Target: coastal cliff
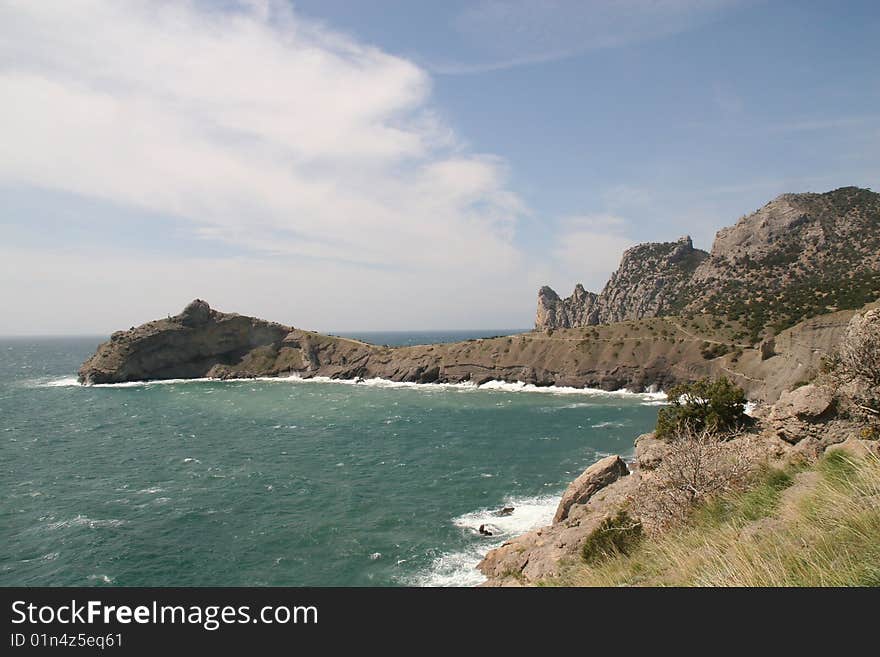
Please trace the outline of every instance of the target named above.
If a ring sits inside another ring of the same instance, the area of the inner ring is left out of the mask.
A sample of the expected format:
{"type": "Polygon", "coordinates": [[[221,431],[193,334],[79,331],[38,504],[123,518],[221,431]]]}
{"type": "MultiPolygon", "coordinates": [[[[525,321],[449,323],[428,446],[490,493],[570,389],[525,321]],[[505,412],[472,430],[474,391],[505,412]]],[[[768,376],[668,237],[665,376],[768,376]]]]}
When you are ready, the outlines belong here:
{"type": "Polygon", "coordinates": [[[181,314],[113,334],[79,370],[79,382],[89,385],[143,380],[208,377],[221,379],[295,375],[307,378],[322,376],[338,379],[381,379],[419,383],[470,383],[478,385],[494,380],[545,386],[633,390],[660,389],[705,376],[727,375],[745,389],[751,399],[774,401],[782,391],[809,377],[842,334],[854,311],[835,312],[803,322],[777,335],[771,348],[738,345],[734,338],[735,328],[715,328],[711,317],[687,322],[678,318],[657,318],[578,329],[538,332],[453,343],[390,348],[339,337],[325,335],[251,317],[214,310],[203,300],[192,301],[181,314]]]}
{"type": "Polygon", "coordinates": [[[483,586],[516,586],[542,584],[625,585],[767,585],[850,583],[876,585],[876,541],[880,528],[876,493],[880,492],[880,350],[880,309],[870,309],[850,320],[828,369],[808,383],[786,390],[774,404],[759,405],[731,430],[698,432],[685,426],[672,435],[658,431],[636,437],[631,461],[610,455],[588,466],[564,491],[551,524],[511,538],[486,554],[477,567],[487,578],[483,586]],[[644,543],[647,547],[636,556],[629,554],[644,543]]]}
{"type": "Polygon", "coordinates": [[[824,193],[784,194],[718,232],[709,253],[694,248],[688,236],[675,242],[642,244],[625,251],[619,267],[599,294],[591,293],[578,284],[573,295],[563,300],[546,285],[539,290],[535,325],[538,330],[582,327],[650,317],[683,316],[705,313],[741,322],[753,343],[768,333],[777,333],[807,318],[842,309],[854,309],[880,297],[880,194],[855,187],[846,187],[824,193]]]}

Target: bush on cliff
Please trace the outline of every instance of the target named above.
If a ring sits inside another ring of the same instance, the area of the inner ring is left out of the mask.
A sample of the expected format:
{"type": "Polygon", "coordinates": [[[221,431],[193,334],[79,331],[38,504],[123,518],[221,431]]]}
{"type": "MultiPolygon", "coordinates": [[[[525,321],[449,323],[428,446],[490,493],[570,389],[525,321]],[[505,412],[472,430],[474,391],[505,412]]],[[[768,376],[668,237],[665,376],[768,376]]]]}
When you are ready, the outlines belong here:
{"type": "Polygon", "coordinates": [[[720,441],[718,436],[707,429],[697,432],[687,428],[669,443],[662,460],[651,476],[641,481],[633,497],[633,508],[637,509],[646,531],[649,535],[657,535],[686,522],[694,510],[719,496],[741,490],[748,485],[750,469],[746,441],[740,440],[720,441]]]}
{"type": "Polygon", "coordinates": [[[591,533],[586,539],[581,552],[582,558],[586,563],[597,564],[608,558],[629,554],[638,544],[642,537],[642,525],[640,521],[631,517],[626,510],[619,510],[617,514],[604,519],[598,528],[591,533]]]}
{"type": "Polygon", "coordinates": [[[725,376],[714,380],[704,379],[691,383],[674,386],[667,394],[671,404],[659,411],[656,432],[658,438],[671,439],[685,432],[698,432],[708,431],[715,434],[721,434],[739,429],[747,422],[748,418],[745,414],[746,397],[743,390],[729,381],[725,376]]]}

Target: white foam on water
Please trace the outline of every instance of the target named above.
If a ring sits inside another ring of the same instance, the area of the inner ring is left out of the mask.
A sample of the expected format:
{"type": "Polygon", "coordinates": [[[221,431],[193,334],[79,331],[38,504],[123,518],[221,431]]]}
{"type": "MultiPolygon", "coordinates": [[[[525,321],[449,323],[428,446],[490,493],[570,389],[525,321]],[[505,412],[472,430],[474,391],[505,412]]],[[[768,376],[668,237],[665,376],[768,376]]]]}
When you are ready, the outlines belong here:
{"type": "Polygon", "coordinates": [[[565,394],[604,397],[635,398],[648,402],[666,403],[666,394],[662,392],[632,392],[625,389],[610,391],[594,388],[580,388],[568,386],[538,386],[530,383],[493,380],[480,385],[467,381],[456,383],[428,383],[402,382],[379,378],[361,379],[336,379],[324,376],[303,377],[297,373],[287,376],[219,379],[211,378],[172,379],[84,385],[79,383],[76,378],[69,377],[39,384],[44,387],[64,387],[69,386],[103,388],[129,388],[165,385],[200,383],[240,383],[244,382],[297,383],[325,383],[382,388],[403,388],[426,391],[444,390],[521,392],[563,395],[565,394]]]}
{"type": "Polygon", "coordinates": [[[626,424],[621,422],[603,421],[605,422],[600,422],[596,424],[591,425],[591,428],[602,429],[600,428],[618,427],[622,427],[626,424]]]}
{"type": "Polygon", "coordinates": [[[78,515],[73,518],[68,520],[53,522],[48,524],[47,529],[52,530],[74,527],[85,526],[94,529],[108,527],[118,527],[126,523],[124,520],[114,519],[91,519],[82,515],[78,515]]]}
{"type": "Polygon", "coordinates": [[[80,384],[76,377],[67,377],[43,383],[42,386],[47,387],[58,387],[79,386],[80,384]]]}
{"type": "Polygon", "coordinates": [[[446,553],[435,559],[425,571],[413,577],[409,584],[430,587],[468,587],[475,586],[485,581],[485,577],[475,567],[489,551],[502,545],[505,541],[534,529],[550,524],[560,499],[560,495],[543,495],[523,498],[507,498],[500,507],[478,509],[454,518],[451,523],[464,531],[469,544],[462,550],[446,553]],[[498,511],[504,507],[514,507],[514,512],[506,516],[499,516],[498,511]],[[478,529],[482,525],[492,533],[491,537],[481,536],[478,529]]]}

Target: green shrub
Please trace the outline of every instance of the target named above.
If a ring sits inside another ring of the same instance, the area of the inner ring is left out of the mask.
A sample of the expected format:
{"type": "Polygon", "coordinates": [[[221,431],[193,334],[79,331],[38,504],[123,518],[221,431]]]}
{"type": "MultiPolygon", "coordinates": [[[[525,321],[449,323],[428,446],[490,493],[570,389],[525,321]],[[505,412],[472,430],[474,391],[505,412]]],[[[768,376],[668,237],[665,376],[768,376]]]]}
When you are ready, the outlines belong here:
{"type": "Polygon", "coordinates": [[[582,548],[581,557],[587,564],[595,564],[616,556],[629,554],[638,544],[642,538],[642,525],[640,521],[631,517],[626,510],[619,510],[616,515],[604,519],[596,530],[588,536],[582,548]]]}
{"type": "Polygon", "coordinates": [[[658,438],[670,438],[687,430],[698,432],[705,430],[715,433],[723,433],[735,430],[743,426],[749,418],[745,414],[746,397],[743,390],[729,381],[725,376],[714,380],[704,379],[691,383],[675,386],[667,392],[670,404],[659,411],[656,432],[658,438]]]}
{"type": "Polygon", "coordinates": [[[725,344],[720,344],[703,342],[700,349],[704,359],[709,360],[725,355],[730,351],[730,347],[725,344]]]}

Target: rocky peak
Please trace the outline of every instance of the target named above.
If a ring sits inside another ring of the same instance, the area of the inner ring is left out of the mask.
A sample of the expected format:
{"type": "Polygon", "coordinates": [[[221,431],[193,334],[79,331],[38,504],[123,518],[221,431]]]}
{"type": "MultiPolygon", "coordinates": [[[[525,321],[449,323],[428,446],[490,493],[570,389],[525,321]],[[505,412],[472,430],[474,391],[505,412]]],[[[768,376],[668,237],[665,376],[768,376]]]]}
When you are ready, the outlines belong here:
{"type": "Polygon", "coordinates": [[[624,253],[618,270],[612,275],[600,296],[600,323],[608,323],[669,314],[677,307],[680,297],[694,270],[709,255],[705,252],[694,248],[690,236],[684,236],[673,242],[640,244],[629,249],[624,253]]]}
{"type": "Polygon", "coordinates": [[[540,294],[537,328],[572,327],[683,313],[709,313],[740,321],[755,342],[768,331],[777,332],[808,317],[839,309],[854,309],[880,297],[880,194],[855,187],[844,187],[824,193],[783,194],[735,223],[717,232],[710,254],[695,248],[689,235],[672,242],[639,244],[624,252],[619,267],[598,296],[576,288],[573,296],[563,300],[540,294]]]}
{"type": "Polygon", "coordinates": [[[199,299],[195,299],[187,305],[177,317],[180,323],[189,326],[198,326],[203,325],[211,319],[213,311],[210,306],[206,301],[199,299]]]}
{"type": "Polygon", "coordinates": [[[703,251],[694,248],[690,236],[684,236],[675,242],[639,244],[624,252],[618,269],[611,277],[601,294],[589,292],[579,283],[571,296],[563,300],[551,289],[545,286],[539,292],[536,328],[542,329],[579,327],[659,315],[673,306],[693,270],[708,255],[703,251]]]}
{"type": "Polygon", "coordinates": [[[599,295],[585,290],[582,284],[578,283],[572,295],[565,299],[561,299],[553,289],[544,285],[539,291],[536,318],[536,328],[542,329],[569,328],[594,324],[598,323],[596,302],[599,295]]]}

